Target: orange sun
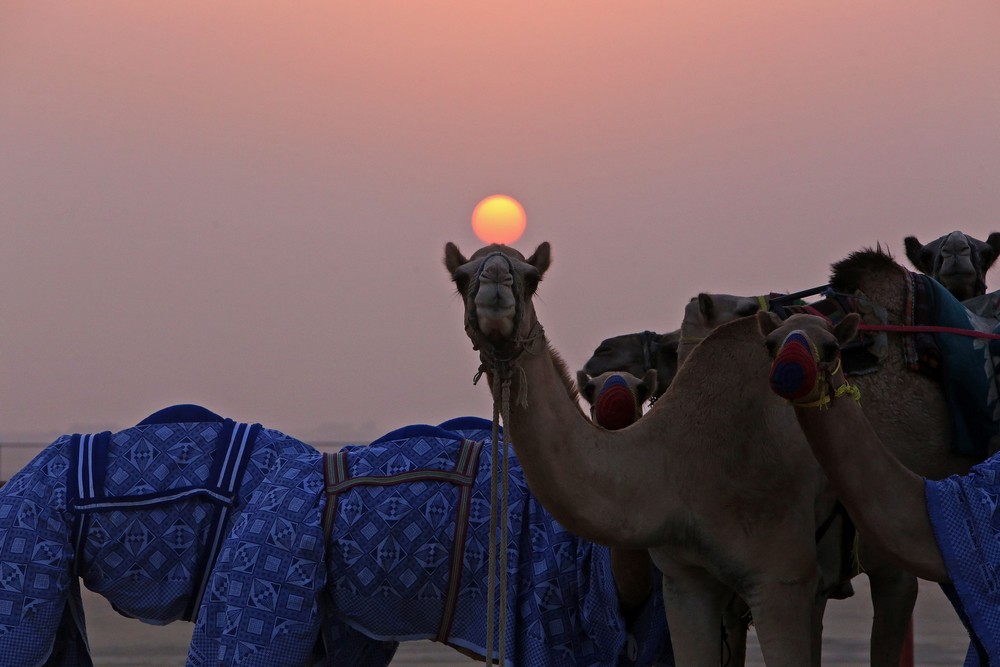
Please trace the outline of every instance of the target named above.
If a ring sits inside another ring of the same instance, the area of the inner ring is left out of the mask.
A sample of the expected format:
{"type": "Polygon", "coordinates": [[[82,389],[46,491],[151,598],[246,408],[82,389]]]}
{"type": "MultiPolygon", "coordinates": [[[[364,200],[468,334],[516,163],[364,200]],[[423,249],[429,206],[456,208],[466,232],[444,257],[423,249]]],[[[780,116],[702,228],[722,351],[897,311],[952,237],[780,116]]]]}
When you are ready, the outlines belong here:
{"type": "Polygon", "coordinates": [[[477,204],[472,214],[472,226],[475,233],[480,240],[486,243],[510,244],[519,239],[526,227],[526,217],[524,209],[520,203],[511,197],[497,194],[487,197],[477,204]]]}

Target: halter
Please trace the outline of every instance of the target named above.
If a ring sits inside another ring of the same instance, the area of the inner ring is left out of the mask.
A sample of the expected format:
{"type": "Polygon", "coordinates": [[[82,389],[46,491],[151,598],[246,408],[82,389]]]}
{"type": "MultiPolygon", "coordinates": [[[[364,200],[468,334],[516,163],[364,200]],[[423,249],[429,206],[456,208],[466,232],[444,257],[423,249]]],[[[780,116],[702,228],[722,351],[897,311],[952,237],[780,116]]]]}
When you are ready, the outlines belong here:
{"type": "MultiPolygon", "coordinates": [[[[481,364],[474,377],[473,384],[477,384],[483,373],[489,372],[508,387],[515,368],[521,372],[523,380],[523,370],[515,363],[522,353],[536,354],[538,344],[543,338],[543,328],[536,319],[526,336],[519,338],[517,334],[523,319],[524,308],[521,299],[515,299],[515,312],[513,322],[514,335],[500,347],[485,339],[476,324],[476,315],[474,302],[465,323],[465,329],[473,344],[473,349],[480,352],[481,364]]],[[[506,263],[514,282],[513,289],[515,295],[522,292],[519,275],[514,271],[510,258],[502,252],[497,251],[485,256],[469,288],[469,292],[473,294],[477,292],[486,263],[493,257],[501,257],[506,263]]],[[[527,405],[526,391],[526,382],[521,382],[518,403],[522,407],[527,405]]]]}

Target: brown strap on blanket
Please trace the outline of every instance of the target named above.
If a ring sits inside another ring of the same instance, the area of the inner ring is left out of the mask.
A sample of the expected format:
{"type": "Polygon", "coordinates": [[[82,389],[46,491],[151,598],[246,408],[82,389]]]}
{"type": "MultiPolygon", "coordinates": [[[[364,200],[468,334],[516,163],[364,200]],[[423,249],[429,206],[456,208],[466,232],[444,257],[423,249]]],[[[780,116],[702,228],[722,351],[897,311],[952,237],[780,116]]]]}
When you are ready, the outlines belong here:
{"type": "Polygon", "coordinates": [[[443,643],[447,641],[452,625],[463,568],[463,563],[472,491],[478,467],[478,461],[483,443],[464,440],[456,471],[465,476],[468,481],[462,485],[456,509],[456,526],[453,547],[448,590],[440,626],[435,640],[443,643]]]}
{"type": "Polygon", "coordinates": [[[347,452],[343,451],[332,454],[324,454],[323,469],[327,501],[322,520],[323,531],[328,543],[331,536],[336,513],[338,494],[358,486],[389,486],[402,483],[421,481],[447,482],[459,486],[460,490],[456,510],[456,526],[448,582],[448,589],[441,621],[435,640],[443,643],[447,641],[452,624],[461,579],[472,492],[483,442],[463,440],[456,465],[453,471],[417,469],[389,476],[373,476],[350,478],[348,471],[347,452]]]}

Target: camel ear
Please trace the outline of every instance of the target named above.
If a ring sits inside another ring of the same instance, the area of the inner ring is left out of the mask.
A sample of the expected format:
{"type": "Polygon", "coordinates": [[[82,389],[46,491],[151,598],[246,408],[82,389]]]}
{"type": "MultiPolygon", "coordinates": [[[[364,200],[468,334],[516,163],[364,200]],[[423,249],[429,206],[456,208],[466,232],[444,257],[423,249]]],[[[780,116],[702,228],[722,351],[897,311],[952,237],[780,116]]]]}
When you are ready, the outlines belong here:
{"type": "Polygon", "coordinates": [[[933,272],[933,265],[928,263],[927,258],[923,253],[924,245],[914,236],[907,236],[904,240],[904,244],[906,252],[906,256],[918,271],[929,274],[933,272]]]}
{"type": "Polygon", "coordinates": [[[447,242],[445,247],[444,254],[444,263],[450,275],[454,276],[455,272],[468,261],[461,253],[456,245],[451,242],[447,242]]]}
{"type": "Polygon", "coordinates": [[[657,371],[654,369],[647,370],[637,388],[638,400],[640,404],[646,401],[652,395],[656,392],[657,386],[657,371]]]}
{"type": "Polygon", "coordinates": [[[782,321],[778,315],[770,311],[759,310],[756,315],[758,327],[762,335],[766,337],[773,331],[781,325],[782,321]]]}
{"type": "Polygon", "coordinates": [[[992,252],[992,256],[985,250],[981,252],[982,264],[982,270],[984,274],[993,264],[1000,255],[1000,232],[992,232],[988,237],[985,243],[992,252]]]}
{"type": "Polygon", "coordinates": [[[853,340],[857,334],[860,323],[860,315],[857,313],[850,313],[834,327],[834,334],[841,345],[853,340]]]}
{"type": "Polygon", "coordinates": [[[706,293],[699,293],[698,295],[699,309],[703,317],[706,322],[711,322],[714,317],[714,302],[711,296],[706,293]]]}
{"type": "Polygon", "coordinates": [[[551,255],[550,244],[547,242],[542,242],[531,256],[526,261],[536,268],[540,275],[544,275],[551,263],[551,255]]]}
{"type": "Polygon", "coordinates": [[[591,381],[590,377],[584,370],[579,370],[576,378],[578,390],[580,393],[589,404],[593,404],[594,399],[595,387],[591,381]]]}

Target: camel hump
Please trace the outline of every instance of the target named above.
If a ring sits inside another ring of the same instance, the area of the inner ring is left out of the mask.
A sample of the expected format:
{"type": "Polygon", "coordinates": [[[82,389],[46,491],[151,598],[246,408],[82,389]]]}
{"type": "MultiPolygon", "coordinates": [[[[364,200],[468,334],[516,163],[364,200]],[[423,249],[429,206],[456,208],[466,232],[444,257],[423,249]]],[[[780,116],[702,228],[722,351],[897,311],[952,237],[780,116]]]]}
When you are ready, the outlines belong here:
{"type": "Polygon", "coordinates": [[[185,423],[200,423],[221,422],[226,421],[223,417],[201,406],[193,404],[179,404],[164,408],[152,414],[139,422],[137,426],[160,424],[185,423]]]}

